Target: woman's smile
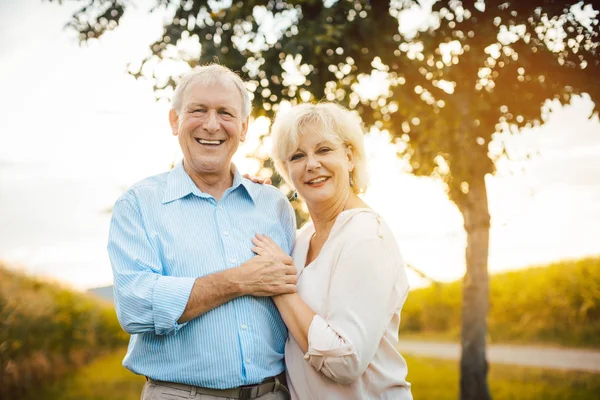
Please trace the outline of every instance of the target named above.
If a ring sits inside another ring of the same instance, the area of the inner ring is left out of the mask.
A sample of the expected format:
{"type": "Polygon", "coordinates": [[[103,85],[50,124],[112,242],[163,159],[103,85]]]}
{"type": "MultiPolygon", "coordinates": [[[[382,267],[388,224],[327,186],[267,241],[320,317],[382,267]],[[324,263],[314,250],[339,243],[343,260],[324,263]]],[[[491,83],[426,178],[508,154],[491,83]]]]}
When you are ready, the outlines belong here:
{"type": "Polygon", "coordinates": [[[319,176],[321,177],[314,178],[304,183],[307,185],[313,187],[320,187],[324,185],[327,180],[328,182],[329,178],[330,177],[324,176],[319,176]]]}

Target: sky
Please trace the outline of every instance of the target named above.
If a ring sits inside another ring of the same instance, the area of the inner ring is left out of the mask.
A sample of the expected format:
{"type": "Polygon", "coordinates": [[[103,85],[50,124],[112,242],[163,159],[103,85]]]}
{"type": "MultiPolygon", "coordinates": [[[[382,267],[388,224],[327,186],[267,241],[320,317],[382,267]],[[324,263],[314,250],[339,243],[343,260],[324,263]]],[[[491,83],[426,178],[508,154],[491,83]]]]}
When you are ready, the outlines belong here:
{"type": "MultiPolygon", "coordinates": [[[[106,249],[111,206],[121,193],[138,180],[164,171],[181,156],[176,139],[171,135],[167,118],[169,106],[166,101],[156,102],[150,83],[136,80],[126,73],[127,63],[140,60],[148,53],[148,46],[162,31],[162,15],[147,15],[149,1],[140,0],[125,17],[120,27],[99,40],[80,46],[74,32],[63,29],[76,5],[66,2],[63,6],[39,0],[3,0],[0,4],[0,210],[0,257],[14,268],[82,290],[112,283],[112,275],[106,249]]],[[[498,173],[487,180],[492,221],[489,265],[491,273],[564,259],[600,254],[600,125],[597,118],[587,119],[593,104],[587,98],[578,98],[568,107],[556,107],[543,127],[522,132],[512,145],[523,153],[531,151],[540,153],[530,161],[520,157],[498,165],[498,173]]],[[[418,178],[402,172],[405,167],[397,157],[386,133],[376,132],[366,138],[372,184],[364,199],[387,220],[395,234],[405,260],[435,279],[445,281],[459,279],[464,273],[465,236],[460,213],[448,199],[441,184],[429,178],[418,178]]],[[[243,172],[256,173],[256,164],[243,158],[252,151],[258,132],[267,128],[264,120],[252,126],[248,144],[242,147],[235,160],[243,172]]],[[[414,287],[424,283],[413,273],[408,276],[414,287]]]]}

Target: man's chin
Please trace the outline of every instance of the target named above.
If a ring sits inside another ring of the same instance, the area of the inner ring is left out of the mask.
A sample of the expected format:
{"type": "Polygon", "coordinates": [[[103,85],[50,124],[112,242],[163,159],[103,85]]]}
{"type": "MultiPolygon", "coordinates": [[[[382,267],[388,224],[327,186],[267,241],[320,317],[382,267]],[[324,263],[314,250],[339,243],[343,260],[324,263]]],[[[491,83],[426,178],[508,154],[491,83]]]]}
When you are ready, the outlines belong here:
{"type": "Polygon", "coordinates": [[[231,161],[218,157],[220,158],[215,157],[215,158],[204,156],[200,158],[199,157],[193,158],[189,161],[184,157],[184,165],[187,165],[188,168],[196,174],[212,174],[217,173],[223,171],[230,171],[231,161]]]}

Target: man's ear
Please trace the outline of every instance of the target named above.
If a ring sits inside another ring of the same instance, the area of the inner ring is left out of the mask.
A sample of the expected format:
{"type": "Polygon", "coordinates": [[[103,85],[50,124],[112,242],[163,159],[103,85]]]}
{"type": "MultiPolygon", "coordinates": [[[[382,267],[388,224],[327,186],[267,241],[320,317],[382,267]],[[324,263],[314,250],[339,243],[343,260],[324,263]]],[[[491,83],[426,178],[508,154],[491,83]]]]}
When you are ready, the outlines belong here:
{"type": "Polygon", "coordinates": [[[174,109],[170,109],[169,114],[169,122],[171,126],[173,135],[176,136],[178,135],[179,127],[179,117],[174,109]]]}
{"type": "Polygon", "coordinates": [[[249,121],[250,116],[248,116],[242,123],[242,131],[240,135],[240,141],[244,143],[245,139],[247,133],[249,121]]]}

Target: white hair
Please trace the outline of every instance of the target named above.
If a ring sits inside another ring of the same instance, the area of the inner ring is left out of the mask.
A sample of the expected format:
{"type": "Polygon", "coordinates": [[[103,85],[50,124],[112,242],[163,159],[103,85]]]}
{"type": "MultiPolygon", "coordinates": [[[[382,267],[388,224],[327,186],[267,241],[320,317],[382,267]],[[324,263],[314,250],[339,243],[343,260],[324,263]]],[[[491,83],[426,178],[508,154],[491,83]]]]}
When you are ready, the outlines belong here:
{"type": "Polygon", "coordinates": [[[183,105],[183,98],[187,88],[194,83],[212,84],[220,82],[224,79],[231,81],[236,87],[240,93],[242,102],[242,108],[243,118],[249,117],[251,110],[251,101],[246,87],[240,76],[228,68],[218,64],[210,64],[195,68],[183,76],[175,89],[171,104],[171,108],[180,116],[183,105]]]}
{"type": "Polygon", "coordinates": [[[293,187],[286,165],[286,160],[297,150],[299,143],[299,136],[306,132],[317,133],[324,139],[336,143],[348,146],[352,151],[354,158],[354,168],[351,175],[354,182],[353,189],[357,194],[366,191],[368,184],[368,174],[366,164],[366,155],[364,147],[364,134],[360,118],[345,108],[329,102],[314,104],[303,104],[295,106],[287,111],[278,114],[273,125],[271,134],[272,140],[272,150],[271,155],[277,172],[293,187]]]}

